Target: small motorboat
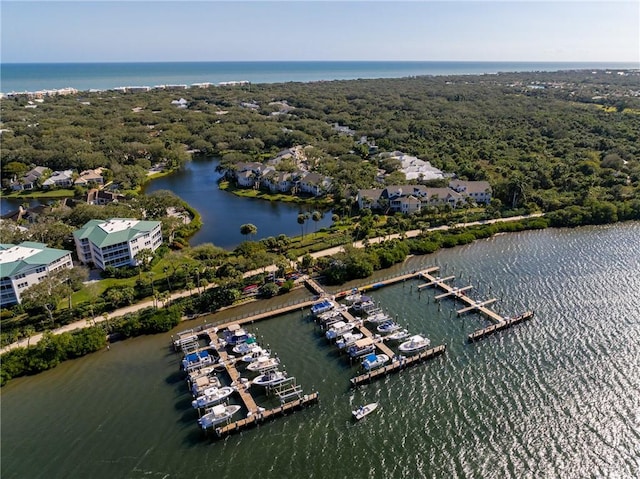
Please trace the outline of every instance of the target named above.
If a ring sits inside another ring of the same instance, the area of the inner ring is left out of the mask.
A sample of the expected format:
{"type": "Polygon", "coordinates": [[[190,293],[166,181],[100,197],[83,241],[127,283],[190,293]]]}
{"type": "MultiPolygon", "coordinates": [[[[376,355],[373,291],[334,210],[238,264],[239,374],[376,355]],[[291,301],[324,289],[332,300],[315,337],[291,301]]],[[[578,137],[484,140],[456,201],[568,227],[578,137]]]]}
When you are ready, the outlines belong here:
{"type": "Polygon", "coordinates": [[[350,332],[355,328],[356,324],[352,322],[338,321],[332,325],[329,330],[327,330],[325,334],[326,338],[330,340],[335,339],[344,334],[350,332]]]}
{"type": "Polygon", "coordinates": [[[377,327],[377,331],[381,333],[391,333],[401,328],[401,326],[393,321],[391,320],[387,320],[382,323],[377,327]]]}
{"type": "Polygon", "coordinates": [[[234,388],[227,386],[219,388],[213,387],[208,388],[204,390],[203,394],[192,401],[192,407],[197,409],[198,408],[205,408],[217,404],[229,396],[234,392],[234,388]]]}
{"type": "Polygon", "coordinates": [[[184,370],[188,373],[202,368],[213,363],[215,358],[206,350],[192,353],[186,355],[182,361],[182,366],[184,370]]]}
{"type": "Polygon", "coordinates": [[[352,345],[348,346],[347,351],[351,358],[355,358],[375,351],[375,347],[374,338],[366,337],[355,341],[352,345]]]}
{"type": "Polygon", "coordinates": [[[240,360],[247,363],[251,363],[257,360],[262,357],[270,357],[270,351],[259,346],[256,346],[253,350],[241,357],[240,360]]]}
{"type": "Polygon", "coordinates": [[[205,430],[227,420],[241,409],[241,406],[237,405],[217,405],[207,410],[206,414],[199,418],[198,422],[201,428],[205,430]]]}
{"type": "Polygon", "coordinates": [[[332,319],[337,317],[341,317],[341,310],[335,309],[331,309],[333,310],[327,311],[318,315],[317,318],[320,323],[324,323],[331,320],[332,319]]]}
{"type": "Polygon", "coordinates": [[[244,342],[237,345],[232,348],[232,351],[236,354],[244,355],[249,353],[253,349],[258,346],[255,337],[250,337],[244,342]]]}
{"type": "Polygon", "coordinates": [[[366,321],[372,323],[376,324],[380,324],[391,319],[390,316],[381,310],[380,311],[367,315],[365,318],[366,321]]]}
{"type": "Polygon", "coordinates": [[[352,289],[350,294],[346,295],[344,299],[347,305],[353,305],[353,304],[361,301],[363,296],[356,287],[352,289]]]}
{"type": "Polygon", "coordinates": [[[386,341],[400,341],[409,337],[411,335],[410,334],[407,329],[400,329],[382,338],[386,341]]]}
{"type": "Polygon", "coordinates": [[[287,374],[282,371],[273,370],[275,371],[269,371],[255,378],[252,382],[252,384],[260,386],[269,386],[278,384],[283,382],[288,379],[287,374]]]}
{"type": "Polygon", "coordinates": [[[414,335],[409,338],[409,340],[399,345],[398,349],[403,353],[411,353],[420,351],[427,348],[430,344],[430,340],[422,335],[414,335]]]}
{"type": "Polygon", "coordinates": [[[311,307],[311,312],[314,316],[318,316],[320,314],[328,311],[334,308],[334,303],[327,299],[325,299],[313,304],[311,307]]]}
{"type": "Polygon", "coordinates": [[[236,346],[247,341],[254,336],[242,328],[237,324],[233,324],[228,326],[226,330],[223,332],[224,340],[227,344],[235,347],[236,346]]]}
{"type": "Polygon", "coordinates": [[[362,339],[364,335],[361,333],[357,333],[349,332],[344,334],[341,338],[336,341],[336,344],[339,349],[344,349],[349,346],[353,345],[357,340],[362,339]]]}
{"type": "Polygon", "coordinates": [[[251,363],[247,366],[247,370],[255,372],[263,372],[272,369],[276,368],[280,362],[278,358],[274,357],[273,358],[268,356],[262,356],[257,359],[251,363]]]}
{"type": "Polygon", "coordinates": [[[355,420],[359,420],[363,418],[377,409],[378,405],[379,404],[375,402],[360,407],[352,411],[352,414],[355,420]]]}
{"type": "Polygon", "coordinates": [[[362,365],[365,370],[370,371],[380,367],[387,363],[390,359],[388,355],[384,354],[368,354],[362,362],[362,365]]]}

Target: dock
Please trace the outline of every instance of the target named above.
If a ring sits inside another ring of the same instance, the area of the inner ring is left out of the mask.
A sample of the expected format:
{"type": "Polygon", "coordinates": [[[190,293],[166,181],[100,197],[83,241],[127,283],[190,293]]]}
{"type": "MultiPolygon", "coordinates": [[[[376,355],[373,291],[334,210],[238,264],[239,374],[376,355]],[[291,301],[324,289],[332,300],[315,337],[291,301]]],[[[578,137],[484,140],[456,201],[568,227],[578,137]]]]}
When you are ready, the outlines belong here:
{"type": "Polygon", "coordinates": [[[445,282],[445,278],[441,279],[433,276],[428,272],[421,272],[420,277],[428,282],[418,287],[418,289],[431,285],[436,286],[445,292],[435,296],[435,300],[451,297],[458,299],[467,304],[464,308],[457,310],[457,314],[460,315],[468,312],[475,311],[495,323],[472,333],[467,337],[469,342],[475,341],[495,332],[502,330],[529,319],[533,318],[533,311],[528,311],[518,316],[512,317],[503,317],[498,313],[486,307],[498,300],[494,298],[482,301],[475,300],[463,293],[473,287],[471,285],[459,288],[453,287],[445,282]]]}
{"type": "Polygon", "coordinates": [[[518,324],[524,321],[532,319],[534,315],[534,311],[528,311],[520,315],[512,318],[507,318],[503,321],[478,330],[468,335],[468,342],[474,342],[496,332],[509,327],[513,325],[518,324]]]}
{"type": "Polygon", "coordinates": [[[367,382],[380,378],[388,374],[398,372],[406,368],[417,364],[421,362],[438,356],[444,353],[446,349],[446,345],[443,344],[411,356],[396,356],[391,363],[387,365],[357,376],[351,379],[351,386],[355,387],[367,382]]]}
{"type": "Polygon", "coordinates": [[[317,392],[302,396],[301,398],[285,403],[278,407],[265,410],[260,410],[244,418],[216,428],[215,430],[217,437],[223,437],[229,434],[241,431],[257,425],[266,421],[288,413],[308,406],[318,402],[319,396],[317,392]]]}

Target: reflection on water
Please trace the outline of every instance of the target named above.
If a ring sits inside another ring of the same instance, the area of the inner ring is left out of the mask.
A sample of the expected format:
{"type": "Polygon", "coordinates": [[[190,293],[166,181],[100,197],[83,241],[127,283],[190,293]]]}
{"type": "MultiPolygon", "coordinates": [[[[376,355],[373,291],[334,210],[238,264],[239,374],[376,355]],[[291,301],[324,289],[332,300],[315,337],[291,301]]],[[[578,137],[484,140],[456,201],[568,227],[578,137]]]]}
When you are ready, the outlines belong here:
{"type": "MultiPolygon", "coordinates": [[[[211,243],[224,248],[231,249],[247,239],[240,232],[241,225],[249,223],[254,224],[258,230],[254,240],[282,234],[289,236],[301,235],[301,227],[297,222],[298,213],[310,210],[308,206],[291,204],[239,197],[219,189],[217,182],[222,175],[216,171],[217,161],[206,159],[196,159],[186,163],[181,170],[168,176],[152,180],[144,191],[148,193],[159,190],[170,190],[180,197],[193,207],[202,215],[203,227],[190,240],[191,245],[211,243]]],[[[305,227],[307,233],[331,225],[331,213],[327,211],[318,223],[309,219],[305,227]]]]}
{"type": "MultiPolygon", "coordinates": [[[[349,389],[349,379],[358,371],[325,340],[303,311],[248,326],[280,356],[283,366],[307,392],[319,391],[320,404],[220,441],[204,438],[197,428],[195,412],[189,406],[190,397],[178,371],[179,357],[169,349],[170,334],[132,339],[34,377],[13,380],[2,391],[2,478],[225,477],[403,478],[425,477],[527,478],[638,477],[640,358],[640,274],[640,222],[601,227],[537,231],[505,235],[425,256],[410,258],[394,272],[438,264],[450,275],[456,275],[455,285],[474,285],[468,294],[474,298],[499,297],[495,308],[508,315],[533,308],[535,319],[473,344],[466,344],[466,334],[487,323],[475,313],[458,318],[454,301],[434,302],[435,290],[417,291],[418,279],[373,291],[373,298],[412,332],[428,335],[434,344],[447,344],[445,355],[354,390],[349,389]],[[349,413],[356,405],[378,401],[381,408],[361,422],[353,423],[349,413]]],[[[248,312],[233,309],[205,319],[213,321],[248,312]]],[[[256,399],[259,403],[269,401],[261,394],[256,399]]]]}

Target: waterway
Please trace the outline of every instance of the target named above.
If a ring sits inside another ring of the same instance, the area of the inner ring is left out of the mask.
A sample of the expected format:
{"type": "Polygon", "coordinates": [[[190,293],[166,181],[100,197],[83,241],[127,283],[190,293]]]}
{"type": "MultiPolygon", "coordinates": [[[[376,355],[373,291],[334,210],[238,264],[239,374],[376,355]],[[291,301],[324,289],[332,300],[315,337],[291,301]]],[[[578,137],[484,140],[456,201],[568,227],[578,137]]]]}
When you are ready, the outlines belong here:
{"type": "MultiPolygon", "coordinates": [[[[212,159],[198,158],[187,162],[178,172],[150,181],[144,190],[146,194],[160,190],[170,190],[196,209],[202,216],[203,226],[190,240],[191,246],[209,242],[229,250],[248,239],[240,233],[241,225],[251,223],[257,227],[257,234],[250,239],[257,240],[271,236],[276,237],[280,234],[295,236],[302,234],[301,225],[296,221],[300,212],[312,212],[312,206],[289,203],[274,202],[258,199],[240,197],[219,189],[217,181],[223,175],[216,171],[217,161],[212,159]]],[[[304,226],[305,234],[331,225],[331,213],[327,213],[317,223],[309,219],[304,226]]]]}
{"type": "MultiPolygon", "coordinates": [[[[190,398],[178,368],[179,358],[169,348],[171,333],[132,339],[36,376],[12,380],[2,391],[2,449],[1,474],[3,478],[203,478],[207,477],[278,478],[305,477],[316,478],[570,478],[601,477],[634,478],[640,475],[640,247],[640,222],[606,226],[543,230],[504,235],[408,260],[377,277],[438,264],[446,275],[456,274],[456,286],[474,285],[469,294],[475,298],[498,297],[497,310],[509,315],[533,309],[534,319],[470,345],[466,341],[467,334],[487,323],[475,314],[457,318],[455,310],[463,307],[450,300],[434,302],[435,290],[417,291],[418,279],[373,291],[374,299],[412,332],[427,334],[434,344],[447,344],[445,355],[352,391],[348,381],[358,370],[331,347],[301,311],[251,325],[250,329],[279,355],[288,373],[295,376],[306,392],[319,391],[320,404],[221,440],[206,439],[199,431],[190,398]],[[358,423],[351,422],[350,413],[357,405],[378,401],[381,409],[358,423]]],[[[256,304],[206,318],[210,322],[245,313],[256,304]]],[[[256,397],[258,404],[267,404],[264,396],[256,397]]],[[[197,323],[180,325],[174,333],[197,323]]]]}

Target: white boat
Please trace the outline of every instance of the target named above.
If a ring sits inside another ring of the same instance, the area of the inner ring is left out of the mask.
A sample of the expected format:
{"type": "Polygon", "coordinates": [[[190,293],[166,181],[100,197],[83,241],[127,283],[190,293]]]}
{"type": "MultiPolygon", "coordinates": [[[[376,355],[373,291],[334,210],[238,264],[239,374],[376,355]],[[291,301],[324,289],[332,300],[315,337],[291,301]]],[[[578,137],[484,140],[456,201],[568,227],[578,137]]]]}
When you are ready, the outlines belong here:
{"type": "Polygon", "coordinates": [[[368,354],[362,362],[362,365],[365,370],[369,371],[380,367],[387,363],[390,359],[388,355],[384,354],[368,354]]]}
{"type": "Polygon", "coordinates": [[[255,372],[263,372],[270,369],[276,368],[280,362],[278,358],[274,357],[275,358],[264,356],[257,359],[251,363],[247,366],[247,370],[255,372]]]}
{"type": "Polygon", "coordinates": [[[377,312],[366,316],[365,320],[369,322],[379,324],[384,322],[390,320],[390,316],[386,313],[381,310],[377,312]]]}
{"type": "Polygon", "coordinates": [[[356,312],[362,312],[367,313],[365,312],[370,311],[376,307],[375,303],[372,300],[368,297],[363,297],[363,299],[365,298],[369,298],[366,300],[361,302],[355,303],[352,307],[352,309],[356,312]]]}
{"type": "Polygon", "coordinates": [[[379,325],[376,330],[381,333],[390,333],[396,331],[401,328],[401,326],[393,321],[391,320],[387,320],[379,325]]]}
{"type": "Polygon", "coordinates": [[[341,317],[341,310],[335,309],[333,309],[325,312],[318,315],[318,321],[322,323],[327,322],[334,318],[339,317],[341,317]]]}
{"type": "Polygon", "coordinates": [[[231,346],[235,346],[244,343],[254,336],[242,328],[237,324],[233,324],[228,326],[226,330],[223,333],[224,341],[231,346]]]}
{"type": "Polygon", "coordinates": [[[318,316],[320,314],[328,311],[334,308],[334,303],[327,299],[325,299],[315,303],[311,306],[311,311],[314,316],[318,316]]]}
{"type": "Polygon", "coordinates": [[[237,345],[232,348],[232,351],[236,354],[244,355],[249,353],[253,349],[258,346],[255,337],[250,337],[244,342],[237,345]]]}
{"type": "Polygon", "coordinates": [[[411,353],[420,351],[427,348],[430,344],[430,340],[422,335],[414,335],[409,338],[409,340],[399,345],[398,349],[403,353],[411,353]]]}
{"type": "Polygon", "coordinates": [[[329,330],[326,331],[325,335],[327,339],[331,340],[343,335],[344,334],[350,332],[355,328],[356,324],[352,322],[338,321],[331,326],[329,330]]]}
{"type": "Polygon", "coordinates": [[[205,390],[203,394],[192,401],[192,408],[205,408],[217,404],[229,396],[234,392],[234,388],[227,386],[219,388],[211,387],[205,390]]]}
{"type": "Polygon", "coordinates": [[[343,349],[353,344],[364,336],[362,333],[357,333],[349,332],[344,334],[341,338],[336,341],[336,345],[339,349],[343,349]]]}
{"type": "Polygon", "coordinates": [[[253,350],[248,353],[240,358],[240,360],[247,363],[251,363],[257,360],[262,357],[270,357],[270,351],[263,348],[257,345],[253,350]]]}
{"type": "Polygon", "coordinates": [[[357,357],[373,352],[375,348],[374,338],[366,337],[355,341],[352,345],[347,348],[347,350],[351,358],[357,357]]]}
{"type": "Polygon", "coordinates": [[[349,305],[352,305],[362,300],[363,295],[359,291],[356,287],[344,298],[345,302],[349,305]]]}
{"type": "Polygon", "coordinates": [[[186,355],[182,361],[182,366],[185,371],[189,372],[197,370],[202,368],[213,363],[214,359],[212,355],[210,355],[208,351],[205,350],[197,352],[191,353],[186,355]]]}
{"type": "MultiPolygon", "coordinates": [[[[205,374],[196,375],[192,373],[189,378],[189,382],[192,394],[196,397],[203,395],[205,390],[212,387],[222,387],[219,379],[214,373],[210,371],[205,374]]],[[[211,369],[208,367],[200,371],[211,369]]]]}
{"type": "Polygon", "coordinates": [[[399,341],[407,338],[411,335],[410,334],[407,329],[400,329],[388,335],[383,337],[384,340],[389,341],[399,341]]]}
{"type": "Polygon", "coordinates": [[[241,409],[241,406],[237,405],[216,405],[209,409],[206,414],[199,418],[198,422],[201,428],[205,430],[214,426],[227,420],[241,409]]]}
{"type": "Polygon", "coordinates": [[[352,411],[352,416],[353,414],[354,419],[359,420],[363,418],[367,415],[374,411],[378,406],[378,405],[379,404],[374,402],[360,407],[352,411]]]}
{"type": "Polygon", "coordinates": [[[269,371],[255,378],[252,382],[252,384],[262,386],[269,386],[281,383],[288,379],[286,373],[281,371],[273,370],[274,371],[269,371]]]}

